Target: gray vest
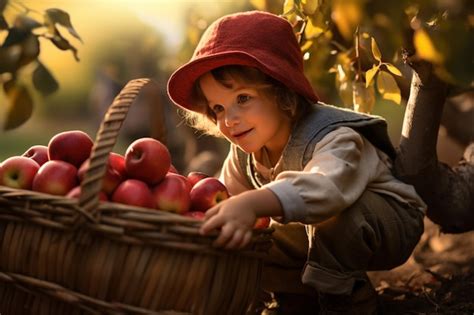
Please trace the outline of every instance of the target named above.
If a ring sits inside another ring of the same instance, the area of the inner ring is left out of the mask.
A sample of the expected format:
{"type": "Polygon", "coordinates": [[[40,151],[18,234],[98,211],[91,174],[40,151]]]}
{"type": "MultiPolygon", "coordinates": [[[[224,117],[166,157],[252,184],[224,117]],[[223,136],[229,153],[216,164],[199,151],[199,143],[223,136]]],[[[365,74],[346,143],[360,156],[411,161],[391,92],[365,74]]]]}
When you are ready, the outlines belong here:
{"type": "MultiPolygon", "coordinates": [[[[373,145],[387,154],[390,158],[394,159],[396,154],[395,150],[389,138],[387,131],[387,123],[383,118],[376,116],[359,113],[319,102],[319,103],[312,105],[312,109],[294,126],[289,140],[282,154],[282,171],[292,170],[295,171],[301,171],[311,158],[316,145],[325,135],[339,127],[343,126],[352,128],[361,134],[370,141],[373,145]]],[[[250,155],[237,148],[239,164],[243,173],[247,175],[248,182],[255,188],[261,187],[264,183],[260,180],[258,174],[253,170],[253,166],[250,155]]]]}

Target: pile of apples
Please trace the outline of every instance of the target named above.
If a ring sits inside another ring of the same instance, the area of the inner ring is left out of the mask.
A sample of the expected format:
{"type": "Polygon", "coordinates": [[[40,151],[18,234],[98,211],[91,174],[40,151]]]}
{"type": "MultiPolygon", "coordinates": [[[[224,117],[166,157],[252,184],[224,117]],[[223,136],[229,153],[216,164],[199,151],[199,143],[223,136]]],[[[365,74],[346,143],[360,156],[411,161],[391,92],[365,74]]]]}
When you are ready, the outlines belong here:
{"type": "MultiPolygon", "coordinates": [[[[141,138],[132,142],[128,147],[124,156],[113,152],[109,154],[106,172],[102,180],[102,188],[99,195],[100,201],[108,201],[171,212],[188,216],[197,219],[203,219],[207,209],[230,197],[225,185],[216,178],[200,172],[191,172],[186,176],[179,174],[171,162],[171,156],[167,147],[158,140],[151,138],[141,138]]],[[[87,133],[79,130],[72,130],[58,133],[51,138],[47,146],[41,145],[33,146],[20,156],[13,156],[0,163],[0,185],[18,189],[25,189],[55,195],[77,198],[81,195],[80,183],[84,178],[89,165],[89,159],[93,145],[93,141],[87,133]]],[[[260,218],[256,224],[255,228],[263,228],[268,227],[269,218],[260,218]]]]}

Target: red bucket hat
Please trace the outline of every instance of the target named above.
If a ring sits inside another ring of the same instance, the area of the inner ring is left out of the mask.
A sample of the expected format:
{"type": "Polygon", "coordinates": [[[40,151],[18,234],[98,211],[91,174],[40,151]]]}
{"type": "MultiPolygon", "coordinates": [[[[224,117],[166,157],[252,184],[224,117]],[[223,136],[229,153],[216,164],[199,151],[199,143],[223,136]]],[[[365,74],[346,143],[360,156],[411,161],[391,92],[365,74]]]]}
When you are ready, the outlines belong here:
{"type": "Polygon", "coordinates": [[[192,89],[195,82],[199,77],[213,69],[227,65],[241,65],[254,67],[282,83],[310,101],[317,102],[318,98],[314,92],[308,80],[304,75],[302,54],[290,23],[285,19],[270,13],[258,11],[250,11],[223,16],[211,24],[203,34],[190,61],[179,68],[172,74],[168,82],[168,95],[175,104],[185,109],[194,110],[194,106],[192,98],[192,89]]]}

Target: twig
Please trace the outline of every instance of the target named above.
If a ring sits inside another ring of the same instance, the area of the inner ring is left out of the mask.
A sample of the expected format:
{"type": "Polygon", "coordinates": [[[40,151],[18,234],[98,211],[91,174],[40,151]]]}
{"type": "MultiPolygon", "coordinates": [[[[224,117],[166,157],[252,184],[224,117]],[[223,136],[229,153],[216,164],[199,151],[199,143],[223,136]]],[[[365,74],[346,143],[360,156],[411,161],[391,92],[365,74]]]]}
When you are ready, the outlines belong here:
{"type": "Polygon", "coordinates": [[[435,311],[438,312],[440,308],[440,305],[435,302],[430,296],[428,292],[426,291],[424,285],[422,288],[422,292],[426,299],[435,307],[435,311]]]}

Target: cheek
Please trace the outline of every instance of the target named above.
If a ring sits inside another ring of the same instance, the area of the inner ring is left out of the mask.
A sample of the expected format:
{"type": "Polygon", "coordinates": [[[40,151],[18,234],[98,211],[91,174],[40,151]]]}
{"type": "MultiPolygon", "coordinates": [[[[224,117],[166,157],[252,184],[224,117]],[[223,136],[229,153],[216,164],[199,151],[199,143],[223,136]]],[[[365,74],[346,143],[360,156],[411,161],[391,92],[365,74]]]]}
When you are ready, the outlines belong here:
{"type": "Polygon", "coordinates": [[[274,124],[279,120],[279,112],[276,110],[272,108],[264,107],[265,108],[261,108],[255,113],[254,117],[256,117],[258,121],[259,124],[265,123],[264,124],[269,126],[269,127],[274,124]]]}
{"type": "Polygon", "coordinates": [[[228,135],[228,129],[225,125],[225,123],[221,121],[217,121],[216,124],[219,130],[223,135],[227,137],[228,135]]]}

